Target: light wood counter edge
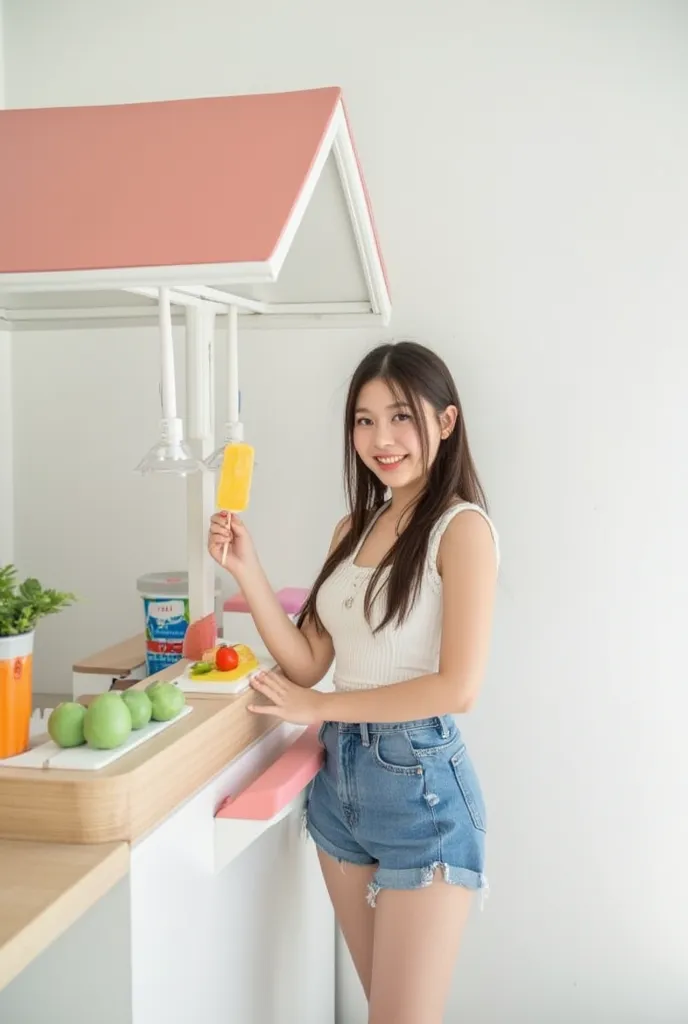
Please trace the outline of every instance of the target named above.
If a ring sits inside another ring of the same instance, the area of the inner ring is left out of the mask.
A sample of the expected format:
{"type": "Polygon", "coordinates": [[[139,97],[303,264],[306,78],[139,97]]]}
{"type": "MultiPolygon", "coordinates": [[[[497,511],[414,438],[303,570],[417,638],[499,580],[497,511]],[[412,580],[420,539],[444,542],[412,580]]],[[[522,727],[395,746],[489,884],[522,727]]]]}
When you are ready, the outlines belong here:
{"type": "Polygon", "coordinates": [[[78,673],[123,676],[146,662],[146,649],[145,634],[140,633],[81,660],[72,666],[72,671],[78,673]]]}
{"type": "MultiPolygon", "coordinates": [[[[40,841],[51,843],[81,843],[134,842],[156,826],[259,738],[276,727],[280,721],[270,716],[254,715],[247,711],[248,704],[266,702],[255,690],[248,690],[236,696],[214,696],[209,699],[189,698],[194,712],[97,773],[90,773],[53,769],[39,773],[38,769],[3,768],[0,777],[0,839],[40,841]]],[[[179,673],[179,663],[136,684],[135,688],[144,689],[152,680],[173,677],[179,673]]]]}
{"type": "Polygon", "coordinates": [[[126,843],[91,845],[62,845],[47,843],[0,840],[0,991],[5,987],[44,950],[128,873],[130,860],[129,847],[126,843]]]}
{"type": "MultiPolygon", "coordinates": [[[[157,799],[143,808],[128,837],[115,842],[107,841],[107,826],[77,842],[0,837],[0,991],[130,871],[130,845],[163,820],[252,743],[278,724],[277,720],[246,712],[248,702],[264,703],[254,690],[235,696],[200,695],[189,700],[196,710],[177,725],[98,773],[96,778],[78,781],[86,803],[102,800],[108,787],[127,775],[133,785],[148,785],[161,770],[169,784],[164,795],[157,789],[157,799]],[[202,748],[192,746],[189,736],[192,726],[201,720],[210,722],[208,741],[202,748]],[[176,764],[169,759],[173,746],[176,764]]],[[[52,770],[49,779],[58,789],[75,782],[76,773],[52,770]]],[[[3,769],[4,775],[30,786],[36,770],[3,769]]],[[[179,664],[137,683],[135,688],[144,689],[154,679],[173,678],[179,672],[179,664]]],[[[86,660],[80,664],[84,671],[100,671],[86,660]]],[[[116,647],[140,642],[139,636],[116,647]]],[[[122,660],[110,659],[109,664],[122,666],[122,660]]]]}

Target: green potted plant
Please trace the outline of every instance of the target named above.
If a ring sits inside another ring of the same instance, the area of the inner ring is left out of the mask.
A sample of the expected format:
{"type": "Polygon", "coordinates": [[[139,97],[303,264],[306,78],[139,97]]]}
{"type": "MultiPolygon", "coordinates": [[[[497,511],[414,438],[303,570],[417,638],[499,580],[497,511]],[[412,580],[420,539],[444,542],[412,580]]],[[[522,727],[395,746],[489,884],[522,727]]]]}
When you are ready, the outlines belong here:
{"type": "Polygon", "coordinates": [[[42,587],[38,580],[30,577],[18,584],[16,567],[10,564],[0,568],[0,758],[13,757],[29,748],[29,728],[32,706],[32,665],[34,634],[38,621],[45,616],[57,613],[72,604],[76,599],[75,595],[42,587]]]}

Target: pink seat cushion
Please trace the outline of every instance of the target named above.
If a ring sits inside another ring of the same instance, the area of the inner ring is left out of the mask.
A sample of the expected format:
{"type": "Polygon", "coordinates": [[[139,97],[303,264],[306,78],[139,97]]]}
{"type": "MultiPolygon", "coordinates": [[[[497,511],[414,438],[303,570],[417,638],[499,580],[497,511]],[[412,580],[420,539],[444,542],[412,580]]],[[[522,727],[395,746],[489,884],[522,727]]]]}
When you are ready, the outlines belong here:
{"type": "MultiPolygon", "coordinates": [[[[282,607],[287,614],[298,615],[308,596],[308,589],[289,587],[279,590],[276,595],[282,607]]],[[[243,595],[239,592],[226,599],[223,606],[225,611],[230,612],[249,613],[249,607],[243,595]]]]}
{"type": "Polygon", "coordinates": [[[306,601],[309,591],[303,588],[287,587],[277,592],[277,596],[283,609],[287,614],[298,615],[306,601]]]}

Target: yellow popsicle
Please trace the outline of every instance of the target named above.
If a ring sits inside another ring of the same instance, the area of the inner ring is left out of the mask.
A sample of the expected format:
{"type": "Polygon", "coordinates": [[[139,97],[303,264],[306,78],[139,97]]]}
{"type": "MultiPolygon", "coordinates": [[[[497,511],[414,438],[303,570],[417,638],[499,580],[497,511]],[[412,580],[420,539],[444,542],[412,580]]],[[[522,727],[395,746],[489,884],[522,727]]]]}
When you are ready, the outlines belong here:
{"type": "Polygon", "coordinates": [[[218,508],[230,512],[239,512],[245,510],[249,504],[254,458],[254,450],[252,446],[243,442],[226,444],[218,485],[216,500],[218,508]]]}
{"type": "MultiPolygon", "coordinates": [[[[243,442],[229,443],[225,448],[218,486],[216,499],[217,507],[230,513],[241,512],[248,506],[251,486],[254,458],[254,450],[252,446],[243,442]]],[[[224,543],[222,557],[223,566],[227,558],[228,543],[224,543]]]]}

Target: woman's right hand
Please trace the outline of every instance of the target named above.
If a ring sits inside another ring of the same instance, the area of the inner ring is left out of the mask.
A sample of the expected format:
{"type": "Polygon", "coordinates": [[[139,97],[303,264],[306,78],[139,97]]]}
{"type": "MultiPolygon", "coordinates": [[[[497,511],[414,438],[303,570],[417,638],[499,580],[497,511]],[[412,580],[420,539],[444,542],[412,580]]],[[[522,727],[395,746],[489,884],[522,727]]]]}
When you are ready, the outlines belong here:
{"type": "Polygon", "coordinates": [[[211,517],[208,541],[208,549],[211,556],[217,563],[225,568],[236,578],[256,567],[258,563],[257,554],[248,530],[238,516],[224,512],[218,512],[211,517]],[[226,558],[223,563],[223,552],[227,544],[226,558]]]}

